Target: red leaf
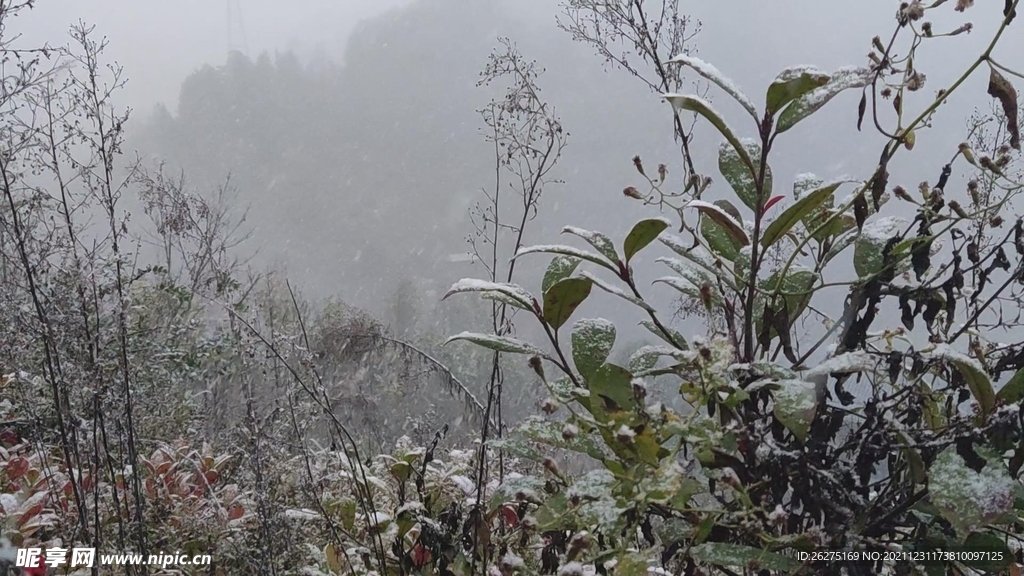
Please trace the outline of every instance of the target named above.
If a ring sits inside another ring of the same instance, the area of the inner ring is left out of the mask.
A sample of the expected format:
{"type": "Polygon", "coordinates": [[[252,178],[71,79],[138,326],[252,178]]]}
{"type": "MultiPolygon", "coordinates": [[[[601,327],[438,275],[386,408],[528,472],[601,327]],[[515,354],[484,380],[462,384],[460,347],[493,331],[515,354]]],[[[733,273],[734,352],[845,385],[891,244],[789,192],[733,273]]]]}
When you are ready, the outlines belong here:
{"type": "Polygon", "coordinates": [[[7,473],[10,480],[17,480],[23,476],[28,471],[29,463],[27,459],[23,457],[15,457],[10,460],[7,465],[7,473]]]}
{"type": "Polygon", "coordinates": [[[416,544],[411,551],[412,560],[416,568],[420,568],[426,565],[431,559],[431,552],[421,544],[416,544]]]}
{"type": "Polygon", "coordinates": [[[228,520],[235,520],[242,517],[244,514],[244,507],[241,505],[236,503],[231,505],[228,510],[228,520]]]}
{"type": "Polygon", "coordinates": [[[784,199],[784,196],[781,195],[770,198],[765,204],[764,211],[766,212],[778,202],[784,199]]]}
{"type": "Polygon", "coordinates": [[[512,506],[508,505],[504,505],[501,510],[502,515],[507,525],[511,527],[516,527],[519,523],[519,519],[518,515],[516,511],[512,506]]]}

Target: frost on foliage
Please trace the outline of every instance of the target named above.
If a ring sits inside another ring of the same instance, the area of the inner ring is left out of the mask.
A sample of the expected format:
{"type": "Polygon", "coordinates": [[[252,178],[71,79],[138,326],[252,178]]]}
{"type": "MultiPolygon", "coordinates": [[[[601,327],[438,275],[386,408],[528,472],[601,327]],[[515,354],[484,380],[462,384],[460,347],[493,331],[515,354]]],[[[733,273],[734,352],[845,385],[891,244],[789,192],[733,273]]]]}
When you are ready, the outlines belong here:
{"type": "Polygon", "coordinates": [[[453,285],[442,299],[444,299],[456,293],[469,292],[497,293],[507,298],[507,303],[513,303],[527,309],[531,309],[533,298],[531,294],[520,286],[513,284],[492,282],[478,279],[466,278],[460,280],[453,285]]]}
{"type": "Polygon", "coordinates": [[[715,83],[724,91],[731,96],[747,110],[752,115],[757,119],[757,114],[756,109],[752,102],[739,88],[734,82],[713,65],[699,58],[684,54],[679,54],[667,62],[672,63],[679,63],[690,67],[703,77],[715,83]]]}
{"type": "Polygon", "coordinates": [[[776,418],[802,442],[805,438],[816,412],[817,404],[817,394],[815,384],[801,380],[790,379],[777,381],[779,388],[774,393],[774,405],[773,412],[776,418]]]}
{"type": "Polygon", "coordinates": [[[681,362],[691,362],[696,359],[696,352],[679,350],[670,346],[662,345],[645,345],[632,354],[629,360],[629,369],[634,375],[641,376],[646,372],[652,370],[658,362],[658,359],[664,356],[669,356],[681,362]]]}
{"type": "Polygon", "coordinates": [[[544,355],[543,351],[530,344],[518,340],[513,338],[488,334],[466,332],[462,332],[447,339],[445,345],[457,340],[465,340],[484,347],[502,352],[535,355],[544,355]]]}
{"type": "Polygon", "coordinates": [[[613,242],[604,234],[599,232],[587,230],[573,226],[565,226],[562,231],[563,234],[567,233],[575,235],[585,240],[612,262],[618,262],[618,257],[613,242]]]}
{"type": "Polygon", "coordinates": [[[616,337],[616,327],[611,321],[600,318],[594,319],[581,319],[574,323],[572,331],[572,353],[573,359],[579,372],[585,376],[592,374],[606,361],[614,345],[616,337]]]}
{"type": "Polygon", "coordinates": [[[540,495],[543,493],[544,482],[542,479],[532,476],[526,476],[513,472],[506,475],[505,480],[498,486],[490,500],[491,506],[494,507],[507,502],[511,502],[521,498],[533,501],[541,501],[540,495]]]}
{"type": "Polygon", "coordinates": [[[897,217],[879,217],[867,222],[855,240],[854,267],[859,277],[865,277],[876,273],[882,268],[884,248],[891,238],[906,231],[910,223],[905,218],[897,217]]]}
{"type": "Polygon", "coordinates": [[[580,508],[580,513],[598,525],[607,527],[618,525],[627,509],[618,505],[615,499],[610,495],[616,479],[611,472],[605,469],[591,471],[577,478],[566,494],[570,501],[578,501],[584,503],[580,508]]]}
{"type": "Polygon", "coordinates": [[[799,200],[808,193],[824,185],[824,181],[812,173],[802,173],[795,176],[793,187],[795,199],[799,200]]]}
{"type": "Polygon", "coordinates": [[[805,376],[814,376],[825,375],[836,373],[840,374],[858,372],[873,371],[876,367],[878,363],[876,359],[865,350],[850,351],[828,359],[805,372],[805,376]]]}
{"type": "Polygon", "coordinates": [[[826,104],[834,97],[843,91],[852,88],[865,86],[870,80],[873,74],[869,68],[852,66],[838,69],[831,75],[831,79],[824,85],[817,88],[797,99],[781,112],[777,125],[778,132],[784,132],[803,119],[812,114],[826,104]]]}
{"type": "Polygon", "coordinates": [[[966,532],[983,524],[997,521],[1003,515],[1013,511],[1013,499],[1016,482],[1005,468],[1000,457],[993,454],[982,454],[988,461],[980,473],[971,469],[951,446],[938,456],[929,473],[929,491],[933,504],[939,508],[947,519],[962,532],[966,532]]]}
{"type": "Polygon", "coordinates": [[[649,312],[657,312],[654,308],[643,300],[625,292],[625,291],[602,280],[587,271],[584,271],[579,275],[590,280],[599,288],[611,294],[619,297],[649,312]]]}

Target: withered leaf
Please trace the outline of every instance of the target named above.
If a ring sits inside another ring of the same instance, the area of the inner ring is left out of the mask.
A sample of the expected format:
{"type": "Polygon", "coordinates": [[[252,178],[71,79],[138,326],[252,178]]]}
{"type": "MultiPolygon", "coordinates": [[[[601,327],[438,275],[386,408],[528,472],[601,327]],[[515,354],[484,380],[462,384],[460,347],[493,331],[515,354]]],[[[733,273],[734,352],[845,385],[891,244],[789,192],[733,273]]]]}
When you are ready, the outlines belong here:
{"type": "Polygon", "coordinates": [[[862,92],[862,97],[859,103],[858,110],[857,130],[861,131],[863,119],[866,111],[867,100],[866,99],[866,91],[862,92]]]}
{"type": "Polygon", "coordinates": [[[875,173],[871,183],[871,191],[874,208],[876,212],[879,211],[881,204],[881,199],[885,191],[888,182],[889,174],[884,164],[875,173]]]}
{"type": "Polygon", "coordinates": [[[1020,133],[1018,121],[1018,115],[1017,92],[1011,83],[993,67],[991,67],[988,94],[1000,101],[1006,120],[1006,129],[1010,136],[1010,145],[1016,150],[1021,150],[1020,133]]]}
{"type": "Polygon", "coordinates": [[[862,230],[868,214],[868,206],[867,201],[863,192],[860,192],[854,200],[854,212],[858,230],[862,230]]]}

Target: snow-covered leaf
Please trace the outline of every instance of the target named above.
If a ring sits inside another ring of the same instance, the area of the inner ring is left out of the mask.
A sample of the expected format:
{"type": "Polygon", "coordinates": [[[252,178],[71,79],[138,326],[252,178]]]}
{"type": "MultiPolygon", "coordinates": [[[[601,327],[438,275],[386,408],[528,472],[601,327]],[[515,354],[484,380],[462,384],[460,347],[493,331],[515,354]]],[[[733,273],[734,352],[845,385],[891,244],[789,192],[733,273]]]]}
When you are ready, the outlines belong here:
{"type": "Polygon", "coordinates": [[[871,371],[875,369],[878,363],[878,359],[862,349],[857,351],[846,352],[830,358],[808,370],[803,374],[807,377],[823,375],[828,375],[834,373],[849,373],[871,371]]]}
{"type": "Polygon", "coordinates": [[[642,347],[632,354],[629,360],[629,370],[636,376],[642,376],[653,368],[661,357],[668,356],[680,361],[692,361],[695,357],[695,352],[680,350],[671,346],[659,345],[648,345],[642,347]]]}
{"type": "Polygon", "coordinates": [[[730,146],[734,149],[738,159],[749,171],[754,171],[754,163],[746,149],[732,130],[725,122],[721,115],[711,107],[710,102],[694,96],[678,94],[665,94],[665,98],[676,110],[683,109],[698,113],[710,122],[725,138],[730,146]]]}
{"type": "Polygon", "coordinates": [[[513,258],[514,259],[527,254],[536,253],[546,253],[557,254],[582,259],[597,264],[617,273],[619,272],[616,267],[598,255],[575,247],[564,245],[537,245],[519,249],[513,258]]]}
{"type": "Polygon", "coordinates": [[[986,416],[993,411],[996,401],[996,396],[991,381],[984,368],[978,361],[953,349],[947,344],[939,344],[928,356],[939,357],[949,362],[955,366],[967,384],[970,391],[981,408],[982,414],[986,416]]]}
{"type": "Polygon", "coordinates": [[[664,218],[653,218],[639,221],[633,227],[624,242],[624,257],[627,264],[633,256],[653,241],[666,229],[671,225],[670,221],[664,218]]]}
{"type": "Polygon", "coordinates": [[[783,133],[821,108],[842,91],[852,88],[866,86],[874,73],[868,68],[858,67],[845,67],[834,72],[827,83],[796,99],[782,111],[776,124],[776,133],[783,133]]]}
{"type": "MultiPolygon", "coordinates": [[[[701,236],[713,253],[729,261],[734,261],[743,246],[743,242],[730,232],[729,228],[720,224],[711,218],[701,218],[700,223],[700,230],[701,236]]],[[[715,200],[714,204],[723,210],[739,222],[739,215],[734,206],[726,200],[715,200]]]]}
{"type": "Polygon", "coordinates": [[[490,281],[466,278],[456,282],[442,298],[443,300],[456,293],[471,292],[480,292],[491,295],[496,300],[500,294],[503,301],[514,305],[520,308],[533,311],[533,296],[520,286],[514,284],[490,282],[490,281]]]}
{"type": "Polygon", "coordinates": [[[599,288],[609,293],[625,300],[649,312],[655,312],[655,309],[643,300],[625,292],[625,291],[602,280],[588,272],[584,271],[579,275],[590,280],[599,288]]]}
{"type": "Polygon", "coordinates": [[[587,278],[566,278],[554,284],[544,292],[543,318],[550,326],[556,330],[562,326],[571,316],[576,309],[590,294],[593,282],[587,278]]]}
{"type": "Polygon", "coordinates": [[[580,319],[574,325],[572,331],[572,348],[573,360],[577,369],[585,378],[597,371],[605,363],[613,347],[616,337],[616,327],[612,322],[599,318],[597,319],[580,319]]]}
{"type": "Polygon", "coordinates": [[[719,542],[707,542],[693,547],[690,552],[695,560],[709,564],[747,569],[752,566],[768,570],[787,572],[801,567],[799,563],[785,556],[765,550],[743,545],[719,542]]]}
{"type": "Polygon", "coordinates": [[[939,454],[929,471],[929,492],[932,504],[936,506],[947,520],[962,534],[987,523],[996,521],[1013,510],[1013,498],[1016,481],[1011,477],[998,454],[985,450],[978,450],[979,455],[988,461],[979,473],[972,470],[957,453],[955,447],[949,447],[939,454]]]}
{"type": "Polygon", "coordinates": [[[560,281],[571,276],[578,266],[580,262],[580,258],[569,256],[559,254],[552,258],[542,282],[542,292],[546,292],[551,286],[560,281]]]}
{"type": "Polygon", "coordinates": [[[691,68],[701,76],[717,85],[741,105],[757,122],[758,114],[753,103],[738,87],[735,83],[712,64],[690,55],[681,54],[672,58],[668,63],[678,63],[691,68]]]}
{"type": "Polygon", "coordinates": [[[799,222],[819,208],[827,199],[831,198],[835,190],[842,184],[835,182],[817,189],[801,198],[772,221],[765,231],[761,239],[762,246],[768,248],[785,235],[799,222]]]}
{"type": "Polygon", "coordinates": [[[760,174],[761,145],[752,139],[745,139],[741,143],[743,152],[741,156],[735,147],[722,144],[719,148],[719,169],[723,176],[743,203],[752,210],[756,210],[758,203],[762,203],[770,197],[773,189],[772,171],[769,165],[765,169],[764,185],[759,198],[756,183],[755,176],[760,174]],[[743,156],[751,160],[752,169],[747,166],[743,156]]]}
{"type": "Polygon", "coordinates": [[[600,461],[605,456],[599,444],[591,435],[579,434],[574,438],[566,440],[562,433],[565,423],[547,420],[539,416],[532,416],[525,419],[516,429],[516,433],[520,434],[534,442],[587,455],[600,461]]]}
{"type": "MultiPolygon", "coordinates": [[[[891,238],[906,231],[910,225],[906,219],[899,217],[879,217],[866,224],[854,241],[854,268],[860,278],[866,278],[878,273],[883,267],[883,256],[884,248],[891,238]]],[[[905,269],[907,262],[903,262],[901,267],[897,267],[896,272],[900,273],[905,269]]]]}
{"type": "Polygon", "coordinates": [[[698,200],[693,200],[687,206],[698,210],[724,228],[734,240],[742,246],[748,245],[750,242],[740,223],[736,221],[733,217],[720,207],[714,204],[698,200]]]}
{"type": "Polygon", "coordinates": [[[563,234],[571,234],[584,239],[602,255],[613,263],[618,262],[619,258],[613,244],[612,240],[606,235],[600,232],[587,230],[573,226],[565,226],[562,231],[563,234]]]}
{"type": "Polygon", "coordinates": [[[664,326],[665,333],[652,320],[641,320],[639,324],[655,335],[669,344],[680,346],[683,350],[688,349],[688,345],[686,340],[681,333],[669,327],[664,326]],[[665,332],[669,333],[666,336],[665,332]]]}
{"type": "Polygon", "coordinates": [[[1020,402],[1024,397],[1024,369],[1019,369],[998,392],[996,396],[998,400],[1004,404],[1011,405],[1020,402]]]}
{"type": "Polygon", "coordinates": [[[782,424],[802,442],[804,441],[815,416],[817,407],[817,401],[816,384],[800,380],[791,379],[778,381],[779,388],[774,392],[774,402],[773,413],[776,419],[782,424]]]}
{"type": "Polygon", "coordinates": [[[545,355],[539,348],[511,337],[469,332],[463,332],[447,339],[444,344],[446,345],[454,341],[465,340],[486,348],[502,352],[532,355],[545,355]]]}
{"type": "Polygon", "coordinates": [[[811,91],[824,85],[830,80],[830,76],[821,72],[812,66],[798,66],[785,69],[780,73],[768,88],[766,98],[766,104],[769,115],[774,115],[787,104],[811,91]]]}

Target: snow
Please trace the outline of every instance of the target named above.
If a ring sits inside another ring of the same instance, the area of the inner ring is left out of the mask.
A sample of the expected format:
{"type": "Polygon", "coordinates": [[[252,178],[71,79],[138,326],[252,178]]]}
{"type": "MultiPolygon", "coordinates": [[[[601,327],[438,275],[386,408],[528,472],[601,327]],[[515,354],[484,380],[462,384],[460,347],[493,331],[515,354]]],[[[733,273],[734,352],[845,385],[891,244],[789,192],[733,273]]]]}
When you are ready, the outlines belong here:
{"type": "Polygon", "coordinates": [[[877,366],[877,360],[870,354],[863,350],[859,350],[841,354],[828,359],[820,364],[807,371],[803,376],[807,377],[826,375],[833,373],[845,373],[871,371],[877,366]]]}
{"type": "Polygon", "coordinates": [[[650,312],[656,312],[656,310],[648,303],[632,295],[617,287],[611,285],[592,274],[586,271],[582,271],[579,275],[590,280],[599,288],[611,294],[624,299],[650,312]]]}
{"type": "Polygon", "coordinates": [[[909,222],[906,218],[890,216],[877,218],[869,222],[866,222],[860,234],[860,238],[875,244],[885,244],[893,237],[901,233],[909,227],[909,222]]]}
{"type": "Polygon", "coordinates": [[[679,54],[667,62],[672,63],[679,63],[692,68],[700,75],[716,84],[738,102],[756,119],[758,115],[755,107],[753,103],[733,81],[722,73],[717,67],[699,58],[683,54],[679,54]]]}
{"type": "Polygon", "coordinates": [[[808,93],[804,98],[807,108],[817,108],[823,105],[838,93],[847,89],[866,85],[872,74],[871,69],[855,66],[848,66],[836,70],[831,76],[831,80],[826,84],[808,93]]]}
{"type": "Polygon", "coordinates": [[[515,284],[499,283],[484,280],[468,278],[464,278],[452,285],[452,286],[442,299],[445,299],[452,294],[464,292],[496,292],[503,294],[520,302],[526,307],[530,307],[533,300],[532,295],[523,288],[515,284]]]}
{"type": "Polygon", "coordinates": [[[955,452],[954,448],[947,448],[936,460],[930,470],[929,480],[933,501],[949,515],[964,523],[967,529],[992,521],[1002,514],[1012,509],[1014,489],[1017,483],[1004,468],[1002,462],[997,458],[989,458],[988,463],[979,473],[969,468],[955,452]]]}
{"type": "Polygon", "coordinates": [[[982,374],[988,373],[979,361],[955,349],[948,344],[943,343],[935,345],[933,349],[927,355],[941,358],[949,361],[968,365],[977,371],[982,374]]]}
{"type": "Polygon", "coordinates": [[[613,243],[607,236],[599,232],[587,230],[573,226],[565,226],[562,231],[563,234],[568,233],[581,237],[596,248],[601,254],[613,261],[618,259],[613,243]]]}

